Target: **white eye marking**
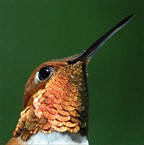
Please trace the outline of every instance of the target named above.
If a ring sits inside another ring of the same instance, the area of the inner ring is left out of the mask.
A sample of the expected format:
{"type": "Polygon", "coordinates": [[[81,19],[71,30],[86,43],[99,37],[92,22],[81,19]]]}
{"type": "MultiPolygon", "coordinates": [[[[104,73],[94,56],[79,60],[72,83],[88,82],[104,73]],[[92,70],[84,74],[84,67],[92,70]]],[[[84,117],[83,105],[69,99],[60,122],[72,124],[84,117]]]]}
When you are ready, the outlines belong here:
{"type": "Polygon", "coordinates": [[[36,72],[34,81],[36,85],[37,84],[40,82],[40,81],[38,76],[39,72],[36,72]]]}

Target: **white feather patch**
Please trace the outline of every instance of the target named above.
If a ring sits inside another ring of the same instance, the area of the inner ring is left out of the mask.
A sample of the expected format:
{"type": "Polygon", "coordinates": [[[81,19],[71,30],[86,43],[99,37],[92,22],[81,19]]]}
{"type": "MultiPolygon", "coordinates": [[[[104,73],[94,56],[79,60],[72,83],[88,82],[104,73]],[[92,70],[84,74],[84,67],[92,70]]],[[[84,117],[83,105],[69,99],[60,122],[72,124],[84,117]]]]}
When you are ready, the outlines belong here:
{"type": "Polygon", "coordinates": [[[70,133],[66,132],[68,133],[52,132],[51,134],[47,134],[43,133],[40,131],[38,133],[32,136],[31,137],[26,143],[28,145],[89,145],[88,141],[86,136],[82,137],[84,136],[82,136],[78,133],[70,133]]]}

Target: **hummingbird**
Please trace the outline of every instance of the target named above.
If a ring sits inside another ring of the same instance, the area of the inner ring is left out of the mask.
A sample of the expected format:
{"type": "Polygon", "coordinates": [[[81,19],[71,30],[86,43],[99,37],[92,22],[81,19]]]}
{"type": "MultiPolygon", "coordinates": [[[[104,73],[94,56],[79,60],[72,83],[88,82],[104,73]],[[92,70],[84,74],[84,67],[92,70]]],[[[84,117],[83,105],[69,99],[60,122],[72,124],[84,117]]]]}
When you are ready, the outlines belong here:
{"type": "Polygon", "coordinates": [[[68,57],[61,59],[57,59],[49,61],[43,63],[35,69],[26,82],[23,100],[23,110],[20,114],[20,117],[13,133],[13,137],[8,141],[6,145],[54,145],[89,145],[88,138],[88,134],[89,106],[89,102],[87,80],[87,67],[91,59],[103,44],[132,19],[133,15],[131,15],[125,18],[103,35],[96,41],[85,51],[74,56],[68,57]]]}

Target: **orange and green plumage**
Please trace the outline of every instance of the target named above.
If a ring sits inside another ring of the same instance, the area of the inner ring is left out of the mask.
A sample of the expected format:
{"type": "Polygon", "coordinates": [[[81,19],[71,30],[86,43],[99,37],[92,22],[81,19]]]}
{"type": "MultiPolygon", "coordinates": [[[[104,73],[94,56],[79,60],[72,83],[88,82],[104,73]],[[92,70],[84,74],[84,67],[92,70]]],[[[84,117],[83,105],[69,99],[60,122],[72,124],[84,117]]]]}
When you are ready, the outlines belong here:
{"type": "Polygon", "coordinates": [[[16,128],[14,132],[15,137],[21,135],[22,140],[27,140],[31,135],[36,134],[39,130],[45,133],[50,133],[54,131],[62,132],[66,132],[66,131],[74,133],[79,132],[83,135],[87,134],[88,110],[88,95],[86,77],[86,68],[85,62],[77,62],[79,63],[69,65],[66,61],[61,61],[47,62],[38,67],[30,77],[27,82],[26,87],[25,97],[26,99],[25,108],[22,112],[16,128]],[[30,80],[34,80],[36,72],[41,68],[45,66],[52,68],[53,73],[50,78],[49,78],[44,82],[39,82],[36,84],[30,80]],[[29,90],[33,98],[29,98],[29,90]],[[37,89],[33,91],[30,89],[37,88],[37,89]]]}

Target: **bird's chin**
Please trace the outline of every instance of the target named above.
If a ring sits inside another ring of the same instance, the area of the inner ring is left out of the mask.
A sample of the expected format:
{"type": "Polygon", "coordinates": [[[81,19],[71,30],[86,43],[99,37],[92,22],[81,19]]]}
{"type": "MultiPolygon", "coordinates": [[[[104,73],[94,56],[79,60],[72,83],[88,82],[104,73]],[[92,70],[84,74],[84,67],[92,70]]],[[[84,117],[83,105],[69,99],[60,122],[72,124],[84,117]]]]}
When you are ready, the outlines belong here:
{"type": "Polygon", "coordinates": [[[38,133],[30,137],[31,138],[27,141],[26,142],[27,145],[35,145],[40,142],[41,142],[42,145],[61,145],[59,144],[64,145],[89,145],[88,141],[86,136],[82,136],[78,133],[67,133],[53,132],[49,134],[42,133],[40,130],[38,133]]]}

